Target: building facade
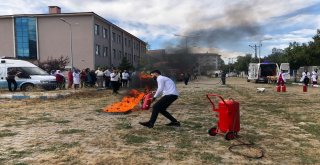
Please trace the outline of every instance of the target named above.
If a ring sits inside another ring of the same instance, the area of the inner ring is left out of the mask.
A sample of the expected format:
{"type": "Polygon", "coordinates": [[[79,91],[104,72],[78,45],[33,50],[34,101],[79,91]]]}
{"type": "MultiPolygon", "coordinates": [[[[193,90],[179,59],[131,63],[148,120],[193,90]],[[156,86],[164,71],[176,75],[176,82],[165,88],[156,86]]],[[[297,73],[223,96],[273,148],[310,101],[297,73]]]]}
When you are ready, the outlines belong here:
{"type": "Polygon", "coordinates": [[[199,54],[195,54],[197,58],[198,65],[201,67],[209,67],[213,69],[214,70],[218,70],[221,64],[221,55],[213,53],[203,53],[199,54]]]}
{"type": "Polygon", "coordinates": [[[115,25],[98,15],[92,12],[74,13],[61,13],[61,9],[56,6],[49,6],[49,14],[30,14],[16,15],[0,16],[0,56],[14,57],[21,59],[45,61],[49,59],[56,59],[62,56],[70,59],[69,67],[73,66],[80,69],[85,68],[89,68],[93,69],[99,66],[106,67],[117,67],[125,57],[135,67],[139,66],[140,60],[146,53],[146,43],[128,32],[115,25]]]}

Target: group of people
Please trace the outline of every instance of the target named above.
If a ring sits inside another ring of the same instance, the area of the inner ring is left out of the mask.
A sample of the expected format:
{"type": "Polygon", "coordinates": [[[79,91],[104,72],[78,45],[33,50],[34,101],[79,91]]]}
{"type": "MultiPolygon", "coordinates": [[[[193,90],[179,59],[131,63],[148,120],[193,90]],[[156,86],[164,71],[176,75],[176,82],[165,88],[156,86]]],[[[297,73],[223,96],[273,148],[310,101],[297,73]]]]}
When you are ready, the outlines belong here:
{"type": "Polygon", "coordinates": [[[310,72],[306,70],[303,72],[301,77],[300,82],[303,82],[306,86],[310,83],[310,79],[311,77],[312,85],[317,85],[318,76],[318,72],[317,74],[318,70],[316,69],[313,71],[312,71],[311,75],[310,72]]]}
{"type": "Polygon", "coordinates": [[[130,75],[127,70],[120,72],[120,70],[116,69],[107,69],[103,70],[100,66],[97,70],[91,70],[88,68],[84,69],[81,71],[78,69],[69,69],[65,75],[59,70],[53,71],[50,73],[56,77],[57,86],[59,89],[72,88],[76,89],[80,88],[89,87],[108,88],[110,89],[112,88],[114,93],[119,93],[117,92],[121,86],[124,87],[128,87],[130,78],[130,75]],[[66,88],[66,84],[67,82],[67,86],[66,88]]]}

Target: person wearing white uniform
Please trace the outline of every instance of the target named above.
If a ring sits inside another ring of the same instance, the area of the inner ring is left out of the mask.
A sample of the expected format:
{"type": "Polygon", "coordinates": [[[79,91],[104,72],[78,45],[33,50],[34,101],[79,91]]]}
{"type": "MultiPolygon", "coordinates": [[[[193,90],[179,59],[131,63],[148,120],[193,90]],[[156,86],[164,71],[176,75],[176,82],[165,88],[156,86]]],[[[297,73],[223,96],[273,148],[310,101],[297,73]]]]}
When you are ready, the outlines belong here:
{"type": "Polygon", "coordinates": [[[311,80],[312,78],[312,83],[313,85],[317,85],[317,78],[318,76],[316,68],[312,73],[311,80]]]}
{"type": "Polygon", "coordinates": [[[124,87],[128,87],[128,81],[130,76],[128,72],[126,71],[128,70],[124,70],[124,72],[122,74],[122,80],[121,78],[122,82],[122,86],[124,87]]]}
{"type": "Polygon", "coordinates": [[[113,71],[110,75],[111,84],[113,91],[113,93],[117,94],[120,86],[119,80],[120,82],[120,73],[119,75],[118,70],[113,70],[113,71]]]}
{"type": "Polygon", "coordinates": [[[78,89],[79,88],[80,80],[80,71],[77,69],[75,69],[73,73],[73,79],[74,89],[78,89]]]}
{"type": "Polygon", "coordinates": [[[176,86],[173,81],[169,78],[161,75],[161,73],[159,70],[155,70],[151,72],[152,77],[157,80],[158,87],[156,92],[154,96],[153,97],[153,101],[162,94],[163,95],[160,100],[156,102],[153,106],[153,109],[152,114],[149,121],[147,122],[140,122],[138,123],[142,125],[149,128],[153,128],[159,113],[160,113],[171,121],[171,122],[165,125],[170,126],[175,126],[179,127],[180,126],[180,122],[171,115],[166,109],[178,98],[179,94],[177,90],[176,86]]]}

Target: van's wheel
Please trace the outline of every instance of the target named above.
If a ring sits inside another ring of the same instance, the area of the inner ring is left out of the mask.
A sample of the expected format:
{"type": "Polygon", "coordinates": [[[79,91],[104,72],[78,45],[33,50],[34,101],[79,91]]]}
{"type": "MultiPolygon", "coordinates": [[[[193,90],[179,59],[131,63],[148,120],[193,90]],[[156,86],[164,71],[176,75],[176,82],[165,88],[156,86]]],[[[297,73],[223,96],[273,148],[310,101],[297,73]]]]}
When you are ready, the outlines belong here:
{"type": "Polygon", "coordinates": [[[21,86],[21,90],[24,91],[32,91],[34,89],[34,85],[32,84],[25,84],[21,86]]]}

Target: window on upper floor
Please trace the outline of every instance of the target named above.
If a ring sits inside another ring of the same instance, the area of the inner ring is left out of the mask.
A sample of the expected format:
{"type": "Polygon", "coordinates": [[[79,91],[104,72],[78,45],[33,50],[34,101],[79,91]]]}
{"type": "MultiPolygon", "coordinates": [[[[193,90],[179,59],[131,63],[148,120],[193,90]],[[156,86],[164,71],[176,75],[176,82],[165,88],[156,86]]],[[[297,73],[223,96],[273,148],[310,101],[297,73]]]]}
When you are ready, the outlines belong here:
{"type": "Polygon", "coordinates": [[[108,29],[104,28],[103,31],[103,38],[108,38],[108,29]]]}
{"type": "Polygon", "coordinates": [[[113,42],[116,42],[116,33],[114,31],[112,34],[112,38],[113,42]]]}
{"type": "Polygon", "coordinates": [[[96,24],[95,23],[94,30],[95,35],[99,35],[100,33],[100,25],[96,24]]]}
{"type": "Polygon", "coordinates": [[[118,35],[118,43],[121,44],[121,35],[118,35]]]}

